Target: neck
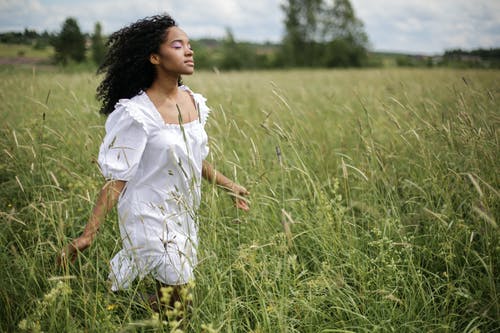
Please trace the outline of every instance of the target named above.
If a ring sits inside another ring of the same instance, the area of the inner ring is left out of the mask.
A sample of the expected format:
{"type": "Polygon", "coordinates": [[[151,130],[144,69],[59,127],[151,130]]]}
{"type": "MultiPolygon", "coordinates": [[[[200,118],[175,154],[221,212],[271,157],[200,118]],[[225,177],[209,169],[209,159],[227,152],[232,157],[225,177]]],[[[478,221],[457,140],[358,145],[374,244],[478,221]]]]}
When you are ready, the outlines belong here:
{"type": "Polygon", "coordinates": [[[165,76],[161,77],[157,77],[153,82],[149,89],[146,90],[155,94],[163,95],[167,97],[173,97],[177,95],[178,91],[178,76],[165,76]]]}

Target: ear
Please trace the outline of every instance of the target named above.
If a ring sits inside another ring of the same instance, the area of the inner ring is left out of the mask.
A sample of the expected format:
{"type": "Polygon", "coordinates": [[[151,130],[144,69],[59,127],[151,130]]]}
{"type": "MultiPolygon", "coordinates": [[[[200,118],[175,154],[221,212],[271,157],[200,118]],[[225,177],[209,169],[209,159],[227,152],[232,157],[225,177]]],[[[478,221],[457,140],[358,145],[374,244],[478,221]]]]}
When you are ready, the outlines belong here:
{"type": "Polygon", "coordinates": [[[158,54],[154,53],[152,53],[149,58],[150,62],[154,65],[158,65],[160,62],[160,56],[158,54]]]}

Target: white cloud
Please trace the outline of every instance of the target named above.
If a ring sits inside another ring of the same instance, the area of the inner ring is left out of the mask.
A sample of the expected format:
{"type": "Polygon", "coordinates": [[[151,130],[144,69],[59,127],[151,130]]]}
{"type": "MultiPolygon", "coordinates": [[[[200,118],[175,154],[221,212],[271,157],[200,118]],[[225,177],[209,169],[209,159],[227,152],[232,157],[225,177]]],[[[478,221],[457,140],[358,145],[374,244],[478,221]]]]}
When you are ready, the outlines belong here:
{"type": "Polygon", "coordinates": [[[225,0],[216,0],[208,2],[201,0],[193,0],[195,1],[184,2],[178,1],[173,3],[171,13],[185,30],[193,36],[206,36],[219,37],[224,35],[227,27],[231,28],[236,38],[240,40],[266,40],[279,41],[282,36],[282,14],[279,6],[280,0],[257,0],[249,1],[235,0],[231,1],[225,0]]]}
{"type": "MultiPolygon", "coordinates": [[[[57,31],[68,16],[74,16],[78,21],[83,31],[91,32],[96,21],[101,22],[105,33],[109,33],[141,18],[163,12],[168,12],[178,21],[180,25],[192,38],[224,36],[226,27],[231,28],[237,40],[266,41],[280,41],[283,33],[283,14],[279,5],[287,0],[150,0],[146,1],[128,0],[75,0],[71,1],[59,0],[0,0],[0,31],[31,29],[57,31]]],[[[375,50],[386,50],[410,52],[440,53],[450,48],[500,47],[500,0],[351,0],[358,17],[365,23],[365,28],[375,50]]]]}
{"type": "Polygon", "coordinates": [[[484,0],[471,1],[467,0],[407,0],[403,1],[393,0],[351,0],[358,15],[365,23],[365,27],[375,49],[379,49],[412,52],[438,53],[450,48],[459,48],[496,47],[500,46],[500,1],[484,0]]]}

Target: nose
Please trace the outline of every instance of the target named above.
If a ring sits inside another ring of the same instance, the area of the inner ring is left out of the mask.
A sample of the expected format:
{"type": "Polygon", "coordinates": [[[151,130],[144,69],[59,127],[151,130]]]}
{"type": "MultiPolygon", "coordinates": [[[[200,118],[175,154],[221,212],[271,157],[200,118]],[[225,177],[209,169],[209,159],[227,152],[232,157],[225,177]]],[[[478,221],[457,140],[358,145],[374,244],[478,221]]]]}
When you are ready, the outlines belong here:
{"type": "Polygon", "coordinates": [[[193,55],[194,53],[194,52],[191,48],[187,47],[186,48],[185,54],[189,56],[193,55]]]}

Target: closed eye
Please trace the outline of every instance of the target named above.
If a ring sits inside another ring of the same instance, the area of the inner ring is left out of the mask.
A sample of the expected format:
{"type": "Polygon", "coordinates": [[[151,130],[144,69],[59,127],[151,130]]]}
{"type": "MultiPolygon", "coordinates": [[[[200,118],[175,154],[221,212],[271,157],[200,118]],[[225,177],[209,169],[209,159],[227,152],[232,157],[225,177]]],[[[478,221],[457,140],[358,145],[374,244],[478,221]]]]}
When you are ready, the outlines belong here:
{"type": "Polygon", "coordinates": [[[173,41],[171,45],[172,47],[177,49],[182,48],[182,43],[179,41],[173,41]]]}

